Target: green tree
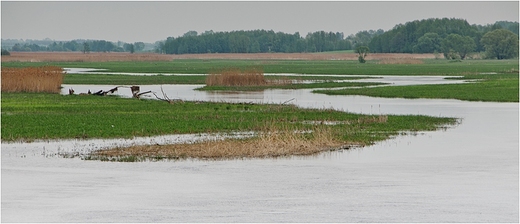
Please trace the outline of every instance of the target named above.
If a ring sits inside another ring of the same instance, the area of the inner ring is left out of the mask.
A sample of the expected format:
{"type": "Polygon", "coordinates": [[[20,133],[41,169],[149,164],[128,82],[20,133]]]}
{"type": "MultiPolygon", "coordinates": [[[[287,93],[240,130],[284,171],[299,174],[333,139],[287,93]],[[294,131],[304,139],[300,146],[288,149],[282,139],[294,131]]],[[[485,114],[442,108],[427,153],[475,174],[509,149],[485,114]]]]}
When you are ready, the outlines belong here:
{"type": "Polygon", "coordinates": [[[10,54],[10,52],[4,49],[1,49],[1,55],[9,56],[10,54]]]}
{"type": "Polygon", "coordinates": [[[484,46],[486,51],[486,57],[490,58],[505,59],[514,58],[518,57],[519,52],[518,47],[519,49],[519,40],[517,35],[510,31],[505,29],[496,29],[498,30],[491,31],[487,33],[482,37],[481,42],[484,46]]]}
{"type": "Polygon", "coordinates": [[[69,41],[71,42],[67,42],[63,44],[63,46],[65,49],[66,50],[75,51],[79,51],[80,47],[80,45],[75,41],[69,41]]]}
{"type": "Polygon", "coordinates": [[[22,44],[16,43],[12,48],[11,50],[14,51],[23,51],[23,49],[21,45],[22,44]]]}
{"type": "Polygon", "coordinates": [[[366,62],[365,58],[368,54],[370,50],[369,47],[365,46],[360,46],[356,47],[355,51],[359,56],[358,55],[358,60],[360,63],[364,63],[366,62]]]}
{"type": "Polygon", "coordinates": [[[469,36],[474,39],[477,39],[478,28],[469,24],[466,20],[458,19],[452,19],[445,18],[441,19],[434,19],[418,20],[396,25],[393,29],[387,31],[379,35],[373,37],[368,45],[373,52],[390,53],[412,53],[418,48],[413,48],[418,45],[418,39],[428,33],[437,33],[442,38],[444,38],[451,34],[457,34],[463,36],[469,36]]]}
{"type": "Polygon", "coordinates": [[[463,36],[456,34],[449,34],[441,43],[441,47],[442,51],[447,59],[453,59],[453,58],[450,53],[454,52],[459,55],[461,60],[465,59],[468,54],[472,52],[476,49],[476,45],[474,40],[471,37],[467,36],[463,36]]]}
{"type": "Polygon", "coordinates": [[[248,53],[249,51],[250,42],[250,38],[245,35],[236,33],[238,34],[234,34],[229,37],[229,47],[231,51],[231,53],[248,53]]]}
{"type": "Polygon", "coordinates": [[[90,53],[90,47],[88,43],[86,42],[84,42],[83,45],[83,53],[90,53]]]}
{"type": "Polygon", "coordinates": [[[134,45],[134,50],[138,52],[140,51],[144,51],[143,50],[145,47],[145,43],[143,42],[135,42],[134,45]]]}
{"type": "Polygon", "coordinates": [[[154,52],[157,53],[161,53],[159,54],[165,53],[165,47],[164,47],[165,45],[163,41],[156,41],[155,44],[154,52]]]}
{"type": "Polygon", "coordinates": [[[124,51],[131,52],[129,53],[133,53],[135,52],[135,48],[134,44],[131,44],[125,43],[123,46],[124,51]]]}
{"type": "Polygon", "coordinates": [[[260,51],[260,46],[258,42],[259,41],[256,41],[252,42],[250,49],[250,52],[253,53],[259,53],[260,51]]]}
{"type": "Polygon", "coordinates": [[[186,32],[184,35],[183,33],[183,37],[194,37],[198,35],[198,32],[196,31],[190,31],[186,32]]]}
{"type": "Polygon", "coordinates": [[[441,50],[441,46],[442,38],[436,33],[427,33],[423,35],[423,36],[419,38],[417,43],[413,48],[414,53],[432,53],[436,51],[440,51],[441,50]]]}

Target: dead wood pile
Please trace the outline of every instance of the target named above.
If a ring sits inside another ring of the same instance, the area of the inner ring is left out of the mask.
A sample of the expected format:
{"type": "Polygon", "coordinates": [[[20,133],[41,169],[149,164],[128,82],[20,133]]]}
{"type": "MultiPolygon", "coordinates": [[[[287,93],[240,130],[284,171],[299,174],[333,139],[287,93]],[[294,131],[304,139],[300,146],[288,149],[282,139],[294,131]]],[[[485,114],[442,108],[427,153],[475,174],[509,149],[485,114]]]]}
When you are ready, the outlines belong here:
{"type": "MultiPolygon", "coordinates": [[[[113,94],[118,91],[119,88],[129,88],[132,94],[132,97],[137,99],[141,99],[141,96],[147,94],[152,93],[158,100],[165,101],[171,104],[173,104],[176,102],[183,102],[183,100],[181,99],[171,99],[166,95],[161,86],[161,91],[163,96],[162,98],[158,96],[155,92],[151,91],[148,91],[140,92],[140,87],[138,86],[118,86],[106,91],[102,90],[92,93],[89,89],[87,93],[81,93],[77,95],[89,95],[104,96],[108,95],[113,94]]],[[[75,91],[71,88],[69,88],[69,95],[74,95],[75,91]]]]}

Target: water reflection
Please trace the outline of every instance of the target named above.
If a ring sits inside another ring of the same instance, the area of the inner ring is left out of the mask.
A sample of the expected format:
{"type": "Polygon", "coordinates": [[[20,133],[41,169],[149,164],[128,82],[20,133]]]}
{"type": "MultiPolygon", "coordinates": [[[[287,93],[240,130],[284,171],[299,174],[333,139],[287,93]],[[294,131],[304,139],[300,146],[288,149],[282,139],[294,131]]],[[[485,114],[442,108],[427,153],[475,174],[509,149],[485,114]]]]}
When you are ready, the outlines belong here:
{"type": "Polygon", "coordinates": [[[218,102],[218,101],[239,100],[241,101],[245,99],[250,99],[252,103],[253,102],[258,102],[263,100],[264,98],[264,93],[263,89],[262,91],[206,91],[206,99],[203,100],[218,102]]]}

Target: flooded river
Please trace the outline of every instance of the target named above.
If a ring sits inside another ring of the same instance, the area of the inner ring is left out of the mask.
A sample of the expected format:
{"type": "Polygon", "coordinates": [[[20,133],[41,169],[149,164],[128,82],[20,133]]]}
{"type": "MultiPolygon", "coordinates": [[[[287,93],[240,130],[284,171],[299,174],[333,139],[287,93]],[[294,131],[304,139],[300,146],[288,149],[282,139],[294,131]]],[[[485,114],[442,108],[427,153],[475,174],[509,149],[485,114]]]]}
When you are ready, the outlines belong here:
{"type": "MultiPolygon", "coordinates": [[[[201,161],[195,160],[128,163],[85,161],[76,158],[68,159],[55,156],[60,151],[88,151],[116,144],[152,144],[156,142],[179,142],[208,136],[164,136],[153,139],[106,140],[45,142],[17,144],[2,144],[2,222],[519,222],[519,103],[501,103],[469,102],[456,100],[400,99],[377,98],[361,96],[330,96],[312,93],[308,90],[271,90],[249,93],[230,92],[226,93],[194,91],[197,85],[162,85],[165,92],[171,99],[268,103],[281,103],[287,101],[302,107],[329,108],[364,114],[420,114],[463,118],[461,124],[444,130],[399,136],[372,146],[345,151],[321,153],[315,156],[272,159],[255,159],[220,161],[201,161]]],[[[71,88],[79,92],[107,90],[115,86],[86,86],[64,85],[64,92],[71,88]]],[[[141,91],[151,90],[161,93],[160,86],[141,86],[141,91]]],[[[119,93],[130,97],[130,89],[120,89],[119,93]]]]}

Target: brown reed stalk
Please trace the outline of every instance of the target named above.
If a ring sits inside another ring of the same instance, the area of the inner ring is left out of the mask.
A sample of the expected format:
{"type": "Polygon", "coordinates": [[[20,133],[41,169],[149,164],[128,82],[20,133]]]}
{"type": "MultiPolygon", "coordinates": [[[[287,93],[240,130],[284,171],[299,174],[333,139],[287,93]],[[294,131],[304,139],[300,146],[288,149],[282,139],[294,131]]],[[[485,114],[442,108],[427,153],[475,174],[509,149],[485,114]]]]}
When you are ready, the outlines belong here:
{"type": "Polygon", "coordinates": [[[262,70],[257,68],[251,68],[243,70],[236,68],[230,68],[217,72],[213,72],[208,75],[206,79],[206,85],[211,86],[261,86],[267,84],[264,74],[262,70]]]}
{"type": "Polygon", "coordinates": [[[41,67],[15,68],[9,68],[1,67],[1,92],[36,92],[59,93],[63,79],[64,74],[62,68],[55,66],[45,66],[41,67]]]}
{"type": "Polygon", "coordinates": [[[253,158],[275,157],[297,155],[311,155],[323,151],[340,148],[346,145],[354,145],[354,144],[342,142],[336,138],[337,134],[332,127],[323,126],[316,126],[311,130],[304,132],[300,131],[296,131],[287,127],[277,127],[272,123],[260,131],[257,137],[245,139],[231,139],[201,142],[192,144],[154,145],[123,147],[98,151],[93,154],[94,156],[115,158],[128,156],[143,157],[185,158],[214,159],[253,158]]]}

